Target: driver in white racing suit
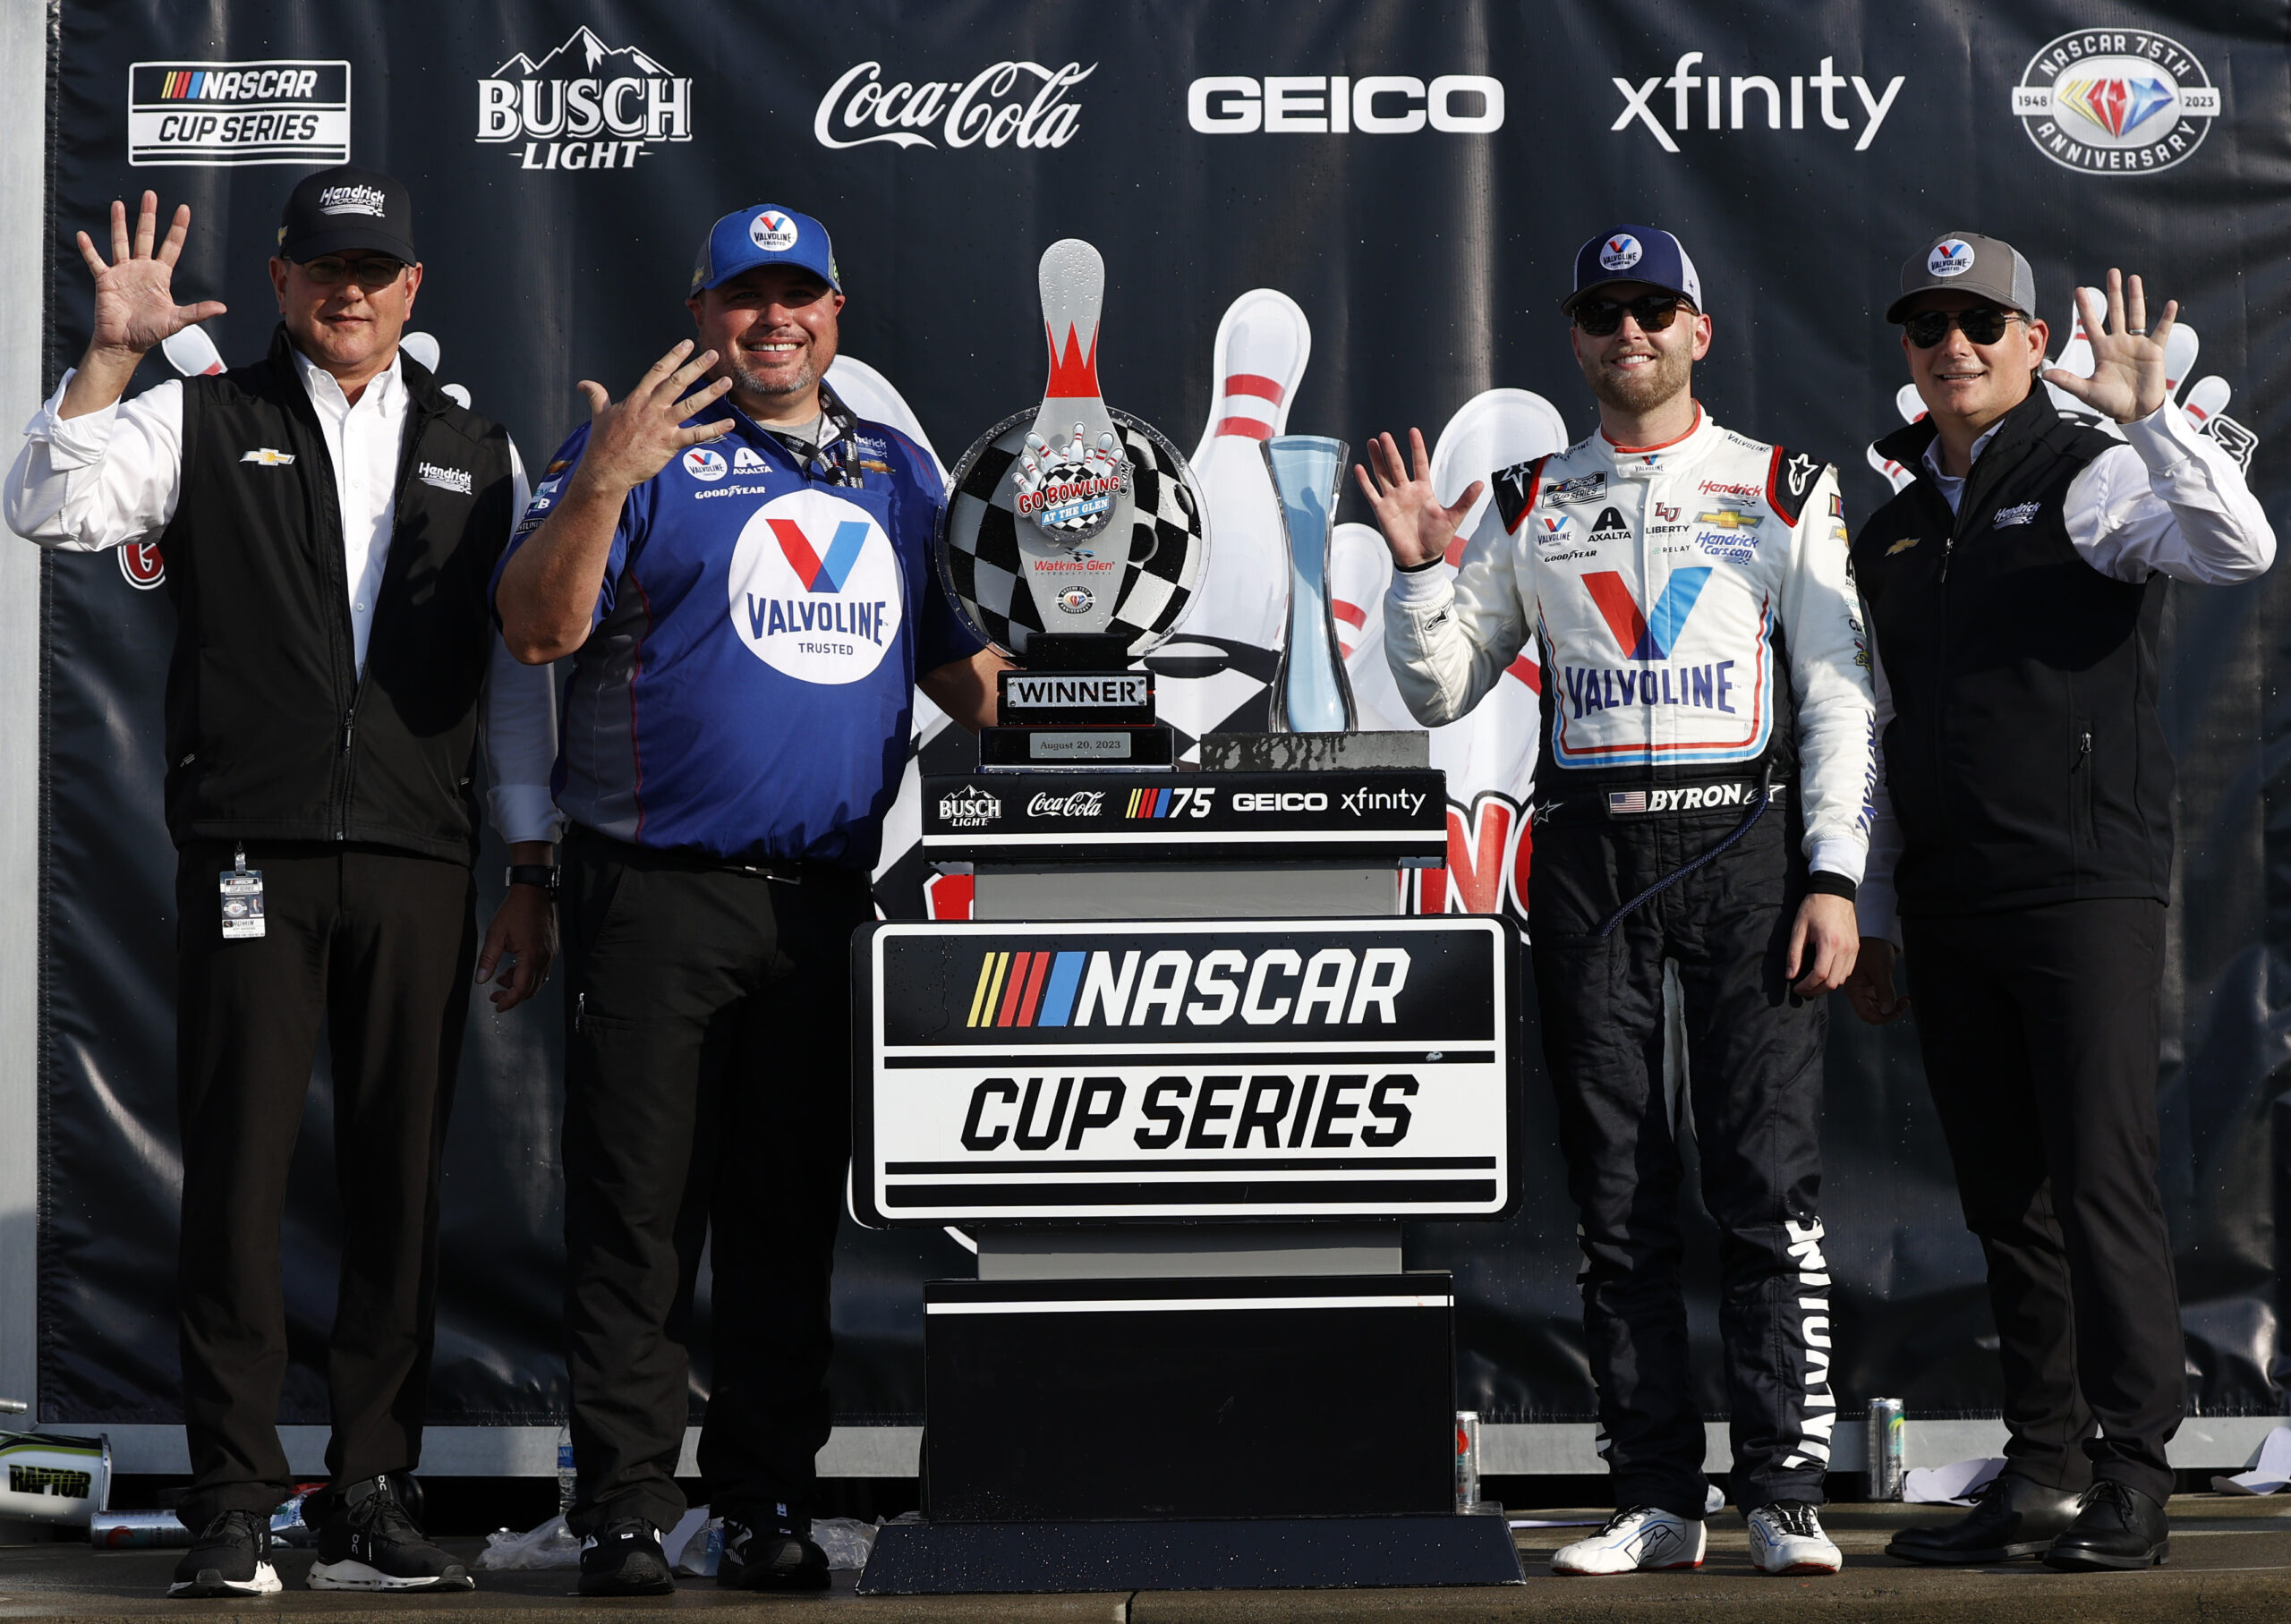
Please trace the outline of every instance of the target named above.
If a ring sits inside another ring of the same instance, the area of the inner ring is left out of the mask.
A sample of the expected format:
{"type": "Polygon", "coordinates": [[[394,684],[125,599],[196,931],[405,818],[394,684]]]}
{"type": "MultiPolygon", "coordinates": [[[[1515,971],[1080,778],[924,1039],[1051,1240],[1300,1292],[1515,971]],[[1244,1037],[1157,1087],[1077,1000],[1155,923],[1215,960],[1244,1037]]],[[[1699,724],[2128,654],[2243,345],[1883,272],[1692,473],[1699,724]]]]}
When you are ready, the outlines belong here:
{"type": "Polygon", "coordinates": [[[1699,1565],[1706,1548],[1703,1412],[1689,1372],[1681,1257],[1679,1118],[1691,1103],[1705,1203],[1723,1231],[1721,1318],[1737,1504],[1748,1518],[1753,1561],[1766,1572],[1835,1572],[1840,1557],[1817,1518],[1836,1413],[1818,1186],[1824,999],[1850,974],[1860,946],[1852,903],[1864,864],[1874,784],[1873,695],[1835,471],[1818,460],[1721,428],[1692,399],[1691,364],[1708,351],[1710,329],[1693,264],[1669,233],[1626,225],[1583,245],[1568,302],[1575,354],[1601,405],[1601,430],[1559,454],[1495,473],[1495,498],[1452,572],[1444,562],[1480,485],[1447,507],[1434,497],[1420,434],[1409,467],[1391,436],[1379,437],[1359,477],[1396,559],[1385,619],[1388,656],[1399,690],[1419,723],[1436,727],[1470,710],[1532,639],[1546,676],[1529,903],[1542,1035],[1581,1235],[1587,1337],[1618,1513],[1605,1529],[1557,1552],[1558,1572],[1607,1573],[1699,1565]],[[1683,1101],[1665,1092],[1664,1054],[1665,967],[1684,1006],[1683,1101]]]}

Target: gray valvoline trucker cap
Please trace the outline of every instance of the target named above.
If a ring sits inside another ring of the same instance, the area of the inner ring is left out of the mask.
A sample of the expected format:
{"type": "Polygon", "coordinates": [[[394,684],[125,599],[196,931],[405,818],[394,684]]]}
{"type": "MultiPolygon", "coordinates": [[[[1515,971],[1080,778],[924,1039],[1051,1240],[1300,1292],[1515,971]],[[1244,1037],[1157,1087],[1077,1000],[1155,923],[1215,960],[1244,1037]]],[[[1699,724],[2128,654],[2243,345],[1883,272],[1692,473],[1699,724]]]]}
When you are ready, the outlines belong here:
{"type": "Polygon", "coordinates": [[[1901,274],[1901,294],[1885,312],[1887,322],[1900,322],[1912,298],[1925,292],[1944,291],[1973,294],[2033,318],[2035,296],[2032,270],[2023,254],[2003,241],[1968,232],[1950,232],[1935,238],[1926,250],[1903,263],[1901,274]]]}

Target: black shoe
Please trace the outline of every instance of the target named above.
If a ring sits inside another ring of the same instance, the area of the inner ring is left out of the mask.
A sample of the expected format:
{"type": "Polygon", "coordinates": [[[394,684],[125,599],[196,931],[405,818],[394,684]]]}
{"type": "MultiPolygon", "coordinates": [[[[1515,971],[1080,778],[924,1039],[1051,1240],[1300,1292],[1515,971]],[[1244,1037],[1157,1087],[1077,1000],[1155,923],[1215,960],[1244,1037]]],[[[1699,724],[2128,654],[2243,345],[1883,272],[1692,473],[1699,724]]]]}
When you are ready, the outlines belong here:
{"type": "Polygon", "coordinates": [[[206,1526],[179,1562],[166,1594],[169,1597],[202,1598],[277,1594],[283,1586],[271,1563],[265,1560],[270,1543],[268,1513],[232,1509],[219,1514],[206,1526]]]}
{"type": "Polygon", "coordinates": [[[2137,1570],[2164,1564],[2169,1558],[2168,1522],[2164,1507],[2149,1494],[2116,1481],[2102,1479],[2095,1482],[2073,1525],[2055,1539],[2044,1558],[2045,1565],[2062,1571],[2137,1570]]]}
{"type": "Polygon", "coordinates": [[[2082,1501],[2078,1494],[2041,1485],[2006,1471],[1977,1491],[1978,1504],[1954,1523],[1916,1526],[1899,1531],[1885,1549],[1886,1555],[1927,1565],[1980,1565],[2044,1555],[2055,1538],[2074,1522],[2082,1501]]]}
{"type": "Polygon", "coordinates": [[[311,1589],[399,1593],[473,1590],[473,1580],[461,1561],[427,1539],[399,1497],[397,1486],[389,1476],[379,1476],[367,1482],[359,1499],[328,1517],[319,1533],[317,1558],[305,1581],[311,1589]]]}
{"type": "Polygon", "coordinates": [[[677,1588],[656,1529],[642,1518],[629,1517],[609,1521],[593,1531],[583,1543],[580,1557],[581,1575],[577,1588],[582,1595],[646,1595],[672,1594],[677,1588]]]}
{"type": "Polygon", "coordinates": [[[824,1551],[810,1538],[810,1518],[783,1514],[752,1526],[728,1515],[724,1521],[717,1577],[719,1586],[736,1589],[787,1591],[827,1589],[830,1583],[829,1561],[824,1551]]]}

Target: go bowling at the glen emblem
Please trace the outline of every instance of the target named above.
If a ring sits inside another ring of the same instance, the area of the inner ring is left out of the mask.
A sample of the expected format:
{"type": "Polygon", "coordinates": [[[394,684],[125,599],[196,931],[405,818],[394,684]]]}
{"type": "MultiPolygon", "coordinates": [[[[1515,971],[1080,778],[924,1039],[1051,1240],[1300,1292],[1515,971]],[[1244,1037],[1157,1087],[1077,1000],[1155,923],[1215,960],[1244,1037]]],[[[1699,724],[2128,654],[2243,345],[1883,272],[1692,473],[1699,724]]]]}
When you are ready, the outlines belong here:
{"type": "Polygon", "coordinates": [[[950,593],[974,630],[1004,653],[1024,660],[1036,636],[1118,635],[1132,658],[1159,644],[1182,619],[1205,574],[1209,541],[1205,504],[1188,462],[1165,436],[1128,412],[1107,407],[1099,384],[1099,337],[1106,269],[1097,250],[1070,238],[1051,244],[1040,260],[1038,282],[1049,377],[1039,407],[1008,417],[979,437],[958,462],[940,536],[938,564],[950,593]]]}

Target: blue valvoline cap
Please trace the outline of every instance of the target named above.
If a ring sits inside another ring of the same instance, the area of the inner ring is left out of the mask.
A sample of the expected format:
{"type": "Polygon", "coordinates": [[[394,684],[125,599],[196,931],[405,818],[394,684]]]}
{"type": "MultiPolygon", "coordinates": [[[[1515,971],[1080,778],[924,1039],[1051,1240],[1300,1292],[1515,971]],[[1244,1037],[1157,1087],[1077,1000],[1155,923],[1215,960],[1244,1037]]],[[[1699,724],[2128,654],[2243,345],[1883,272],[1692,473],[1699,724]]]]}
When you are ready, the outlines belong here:
{"type": "Polygon", "coordinates": [[[688,292],[692,293],[714,287],[755,267],[772,264],[793,264],[813,271],[839,293],[840,286],[828,232],[815,218],[771,205],[759,205],[728,214],[716,221],[700,249],[688,292]]]}
{"type": "Polygon", "coordinates": [[[1682,295],[1699,311],[1704,309],[1699,277],[1693,263],[1678,240],[1666,231],[1625,224],[1584,243],[1576,255],[1573,292],[1563,304],[1563,311],[1571,313],[1578,302],[1599,288],[1624,281],[1645,283],[1682,295]]]}

